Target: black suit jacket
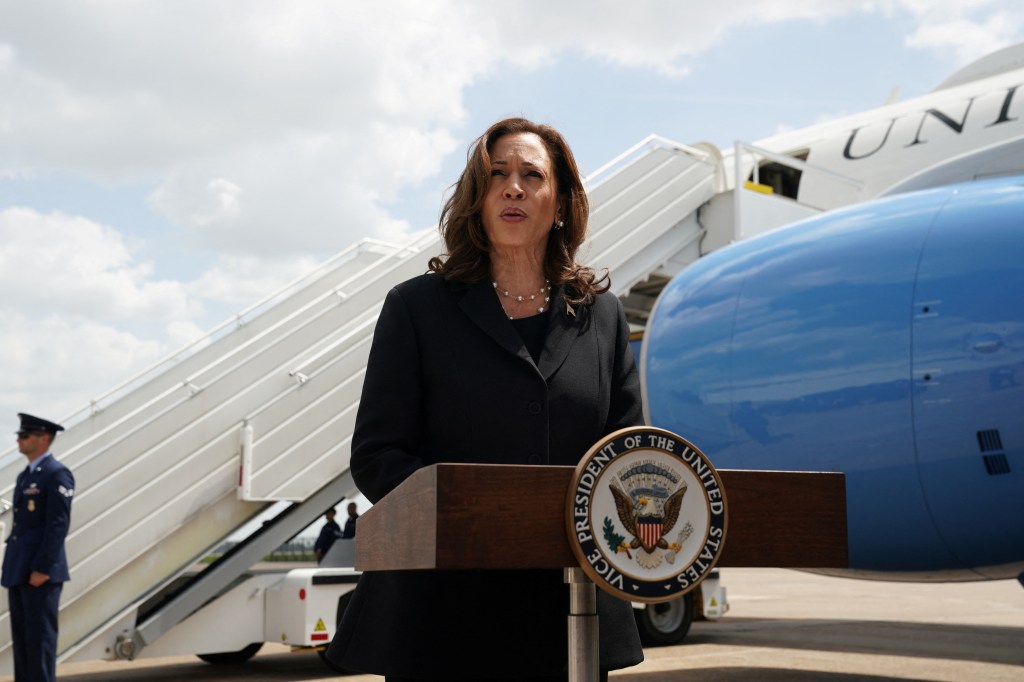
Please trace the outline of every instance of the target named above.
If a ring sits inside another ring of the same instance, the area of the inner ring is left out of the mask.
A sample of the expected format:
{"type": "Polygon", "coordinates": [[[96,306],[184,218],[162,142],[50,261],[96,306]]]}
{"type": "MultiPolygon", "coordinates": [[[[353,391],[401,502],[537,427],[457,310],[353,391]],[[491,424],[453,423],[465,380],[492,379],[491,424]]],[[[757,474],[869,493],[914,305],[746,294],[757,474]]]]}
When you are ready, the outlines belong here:
{"type": "MultiPolygon", "coordinates": [[[[376,503],[418,468],[441,462],[574,465],[596,441],[613,430],[642,423],[639,379],[628,342],[629,332],[619,300],[603,294],[589,307],[567,305],[555,289],[547,316],[547,333],[539,361],[535,363],[502,309],[490,283],[460,286],[430,273],[405,282],[389,292],[377,324],[352,443],[351,471],[363,495],[376,503]]],[[[328,656],[346,668],[403,677],[486,678],[560,674],[566,669],[568,593],[560,571],[422,572],[364,573],[349,605],[328,656]]],[[[630,605],[599,594],[602,667],[613,669],[639,663],[642,654],[630,605]]]]}

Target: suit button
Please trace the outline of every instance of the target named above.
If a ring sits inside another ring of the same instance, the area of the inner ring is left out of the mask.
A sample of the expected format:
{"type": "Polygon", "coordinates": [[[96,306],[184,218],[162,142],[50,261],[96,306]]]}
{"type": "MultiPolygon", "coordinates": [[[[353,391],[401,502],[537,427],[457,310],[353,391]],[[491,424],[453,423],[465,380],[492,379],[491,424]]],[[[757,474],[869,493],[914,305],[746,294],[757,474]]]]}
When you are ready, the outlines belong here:
{"type": "Polygon", "coordinates": [[[540,414],[542,409],[539,402],[533,401],[528,404],[528,410],[529,414],[534,415],[540,414]]]}
{"type": "Polygon", "coordinates": [[[536,465],[541,464],[543,460],[542,456],[538,453],[531,453],[526,461],[530,464],[536,465]]]}

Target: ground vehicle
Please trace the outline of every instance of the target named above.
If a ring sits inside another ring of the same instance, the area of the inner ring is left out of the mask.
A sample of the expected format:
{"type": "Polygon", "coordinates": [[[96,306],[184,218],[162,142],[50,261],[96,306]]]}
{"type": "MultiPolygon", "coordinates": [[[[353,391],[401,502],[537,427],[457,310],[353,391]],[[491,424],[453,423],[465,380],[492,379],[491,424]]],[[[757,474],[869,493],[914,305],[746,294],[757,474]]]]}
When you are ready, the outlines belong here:
{"type": "Polygon", "coordinates": [[[687,593],[679,599],[660,604],[644,604],[634,603],[634,611],[642,643],[646,646],[656,646],[677,644],[685,639],[693,620],[716,620],[729,611],[725,587],[721,586],[718,569],[713,569],[695,590],[687,593]]]}

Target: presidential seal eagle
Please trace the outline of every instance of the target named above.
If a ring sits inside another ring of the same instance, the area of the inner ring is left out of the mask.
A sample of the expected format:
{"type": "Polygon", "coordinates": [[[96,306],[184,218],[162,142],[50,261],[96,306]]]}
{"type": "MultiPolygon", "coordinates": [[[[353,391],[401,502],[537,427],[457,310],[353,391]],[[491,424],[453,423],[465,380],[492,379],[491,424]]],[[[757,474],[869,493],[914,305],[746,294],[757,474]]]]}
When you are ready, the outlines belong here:
{"type": "Polygon", "coordinates": [[[671,531],[678,521],[682,502],[687,487],[684,482],[678,489],[667,498],[661,508],[652,496],[639,495],[635,506],[630,496],[615,485],[608,486],[613,495],[619,519],[628,533],[632,535],[632,539],[628,544],[629,549],[641,548],[648,554],[652,554],[659,549],[667,549],[676,553],[680,548],[677,543],[670,543],[665,540],[665,535],[671,531]]]}

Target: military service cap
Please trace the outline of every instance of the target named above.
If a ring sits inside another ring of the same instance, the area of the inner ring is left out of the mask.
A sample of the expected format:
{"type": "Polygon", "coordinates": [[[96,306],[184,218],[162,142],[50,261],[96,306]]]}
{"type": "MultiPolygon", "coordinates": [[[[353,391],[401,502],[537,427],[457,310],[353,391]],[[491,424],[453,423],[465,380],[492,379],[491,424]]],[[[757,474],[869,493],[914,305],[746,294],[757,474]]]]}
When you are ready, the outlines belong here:
{"type": "Polygon", "coordinates": [[[51,421],[23,413],[17,413],[21,423],[18,433],[25,433],[44,432],[52,435],[64,430],[64,427],[51,421]]]}

